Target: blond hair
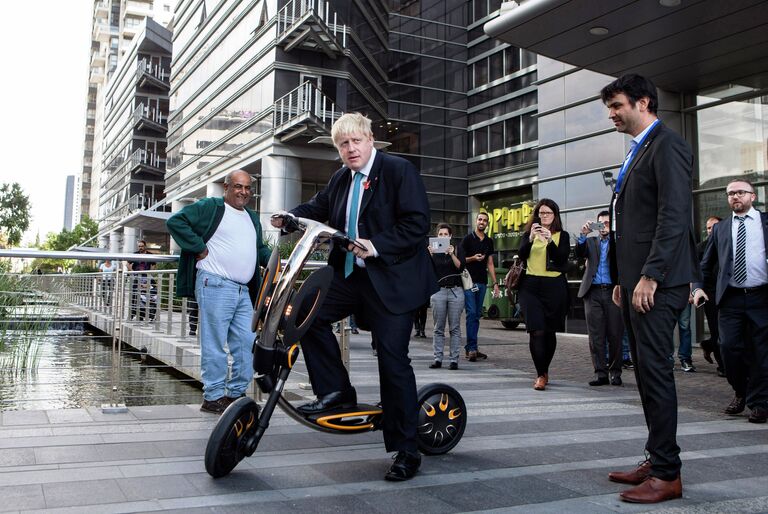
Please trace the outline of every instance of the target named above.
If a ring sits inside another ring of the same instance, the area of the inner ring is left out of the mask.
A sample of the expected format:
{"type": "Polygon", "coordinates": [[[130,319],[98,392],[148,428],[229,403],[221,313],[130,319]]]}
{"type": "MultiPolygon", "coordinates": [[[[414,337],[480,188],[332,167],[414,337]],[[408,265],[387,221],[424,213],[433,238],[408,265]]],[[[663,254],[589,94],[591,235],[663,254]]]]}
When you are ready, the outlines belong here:
{"type": "Polygon", "coordinates": [[[354,113],[347,113],[341,116],[333,125],[331,131],[332,138],[335,144],[341,136],[355,133],[359,133],[367,137],[373,137],[372,129],[371,127],[372,123],[370,119],[362,114],[356,112],[354,113]]]}

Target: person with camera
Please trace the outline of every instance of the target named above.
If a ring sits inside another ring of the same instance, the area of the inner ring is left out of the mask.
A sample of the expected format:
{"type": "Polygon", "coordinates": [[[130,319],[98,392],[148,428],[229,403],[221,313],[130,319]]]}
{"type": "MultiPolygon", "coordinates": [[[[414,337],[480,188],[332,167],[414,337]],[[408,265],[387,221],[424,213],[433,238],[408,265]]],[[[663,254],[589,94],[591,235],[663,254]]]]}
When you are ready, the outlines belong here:
{"type": "Polygon", "coordinates": [[[568,267],[568,259],[570,251],[570,235],[563,230],[559,206],[552,199],[541,199],[535,206],[531,217],[526,225],[522,243],[518,253],[520,258],[525,262],[526,272],[521,278],[519,292],[519,301],[522,309],[530,339],[529,343],[531,355],[537,372],[537,377],[533,386],[535,390],[544,391],[549,381],[549,367],[556,349],[556,332],[565,330],[565,319],[569,305],[569,296],[565,273],[568,267]]]}
{"type": "Polygon", "coordinates": [[[448,321],[450,338],[449,370],[457,370],[460,351],[461,337],[460,320],[465,301],[462,284],[459,273],[463,266],[461,259],[457,254],[455,247],[449,243],[453,231],[448,223],[439,223],[437,227],[437,240],[434,245],[430,242],[428,249],[434,264],[440,290],[433,294],[430,299],[434,324],[433,341],[434,361],[429,368],[441,368],[443,359],[445,338],[444,331],[446,320],[448,321]]]}
{"type": "Polygon", "coordinates": [[[618,386],[622,385],[622,343],[624,328],[620,309],[612,301],[613,284],[610,275],[609,243],[610,237],[610,212],[604,209],[597,216],[597,222],[588,221],[582,226],[575,252],[577,257],[587,259],[584,273],[577,297],[583,299],[590,346],[590,351],[595,375],[593,380],[589,382],[590,386],[614,385],[618,386]],[[598,237],[586,237],[593,231],[598,231],[598,237]],[[608,362],[605,361],[608,353],[608,362]]]}

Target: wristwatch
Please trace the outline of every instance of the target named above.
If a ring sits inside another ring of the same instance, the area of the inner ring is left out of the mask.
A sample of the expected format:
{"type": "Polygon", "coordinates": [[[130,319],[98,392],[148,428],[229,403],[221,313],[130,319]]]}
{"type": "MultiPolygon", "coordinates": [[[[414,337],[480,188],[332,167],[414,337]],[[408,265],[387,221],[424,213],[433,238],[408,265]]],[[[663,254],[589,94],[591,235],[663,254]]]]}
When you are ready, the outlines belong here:
{"type": "Polygon", "coordinates": [[[640,276],[643,280],[652,281],[656,282],[656,279],[647,275],[644,274],[640,276]]]}

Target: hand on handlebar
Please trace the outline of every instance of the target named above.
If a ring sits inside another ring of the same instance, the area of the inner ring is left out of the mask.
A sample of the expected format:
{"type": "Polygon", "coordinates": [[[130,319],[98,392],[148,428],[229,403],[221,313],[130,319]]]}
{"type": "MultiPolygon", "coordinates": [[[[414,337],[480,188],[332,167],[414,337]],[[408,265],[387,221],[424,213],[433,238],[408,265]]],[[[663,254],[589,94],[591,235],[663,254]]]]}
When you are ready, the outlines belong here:
{"type": "Polygon", "coordinates": [[[374,255],[373,250],[373,246],[370,240],[364,239],[363,238],[352,241],[350,241],[347,247],[347,250],[352,252],[357,258],[365,259],[374,255]]]}
{"type": "Polygon", "coordinates": [[[286,232],[293,232],[298,228],[298,224],[296,216],[286,211],[279,211],[271,215],[270,222],[273,227],[282,229],[286,232]]]}

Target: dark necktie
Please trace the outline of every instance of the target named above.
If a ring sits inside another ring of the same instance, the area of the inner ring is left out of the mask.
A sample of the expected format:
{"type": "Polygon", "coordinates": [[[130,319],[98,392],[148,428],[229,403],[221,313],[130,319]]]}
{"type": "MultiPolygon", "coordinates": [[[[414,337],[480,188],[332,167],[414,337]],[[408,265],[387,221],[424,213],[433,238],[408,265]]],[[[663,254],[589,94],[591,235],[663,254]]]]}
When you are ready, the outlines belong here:
{"type": "MultiPolygon", "coordinates": [[[[355,240],[357,236],[358,213],[359,207],[359,195],[361,182],[364,175],[360,172],[356,172],[354,178],[354,183],[352,193],[350,200],[350,205],[348,229],[347,234],[350,240],[355,240]]],[[[353,270],[354,260],[354,256],[352,252],[347,252],[345,260],[345,278],[349,276],[353,270]]]]}
{"type": "Polygon", "coordinates": [[[736,249],[734,265],[734,272],[733,277],[735,282],[742,285],[746,280],[747,276],[746,255],[746,237],[745,216],[735,216],[735,218],[739,223],[737,228],[736,249]]]}

